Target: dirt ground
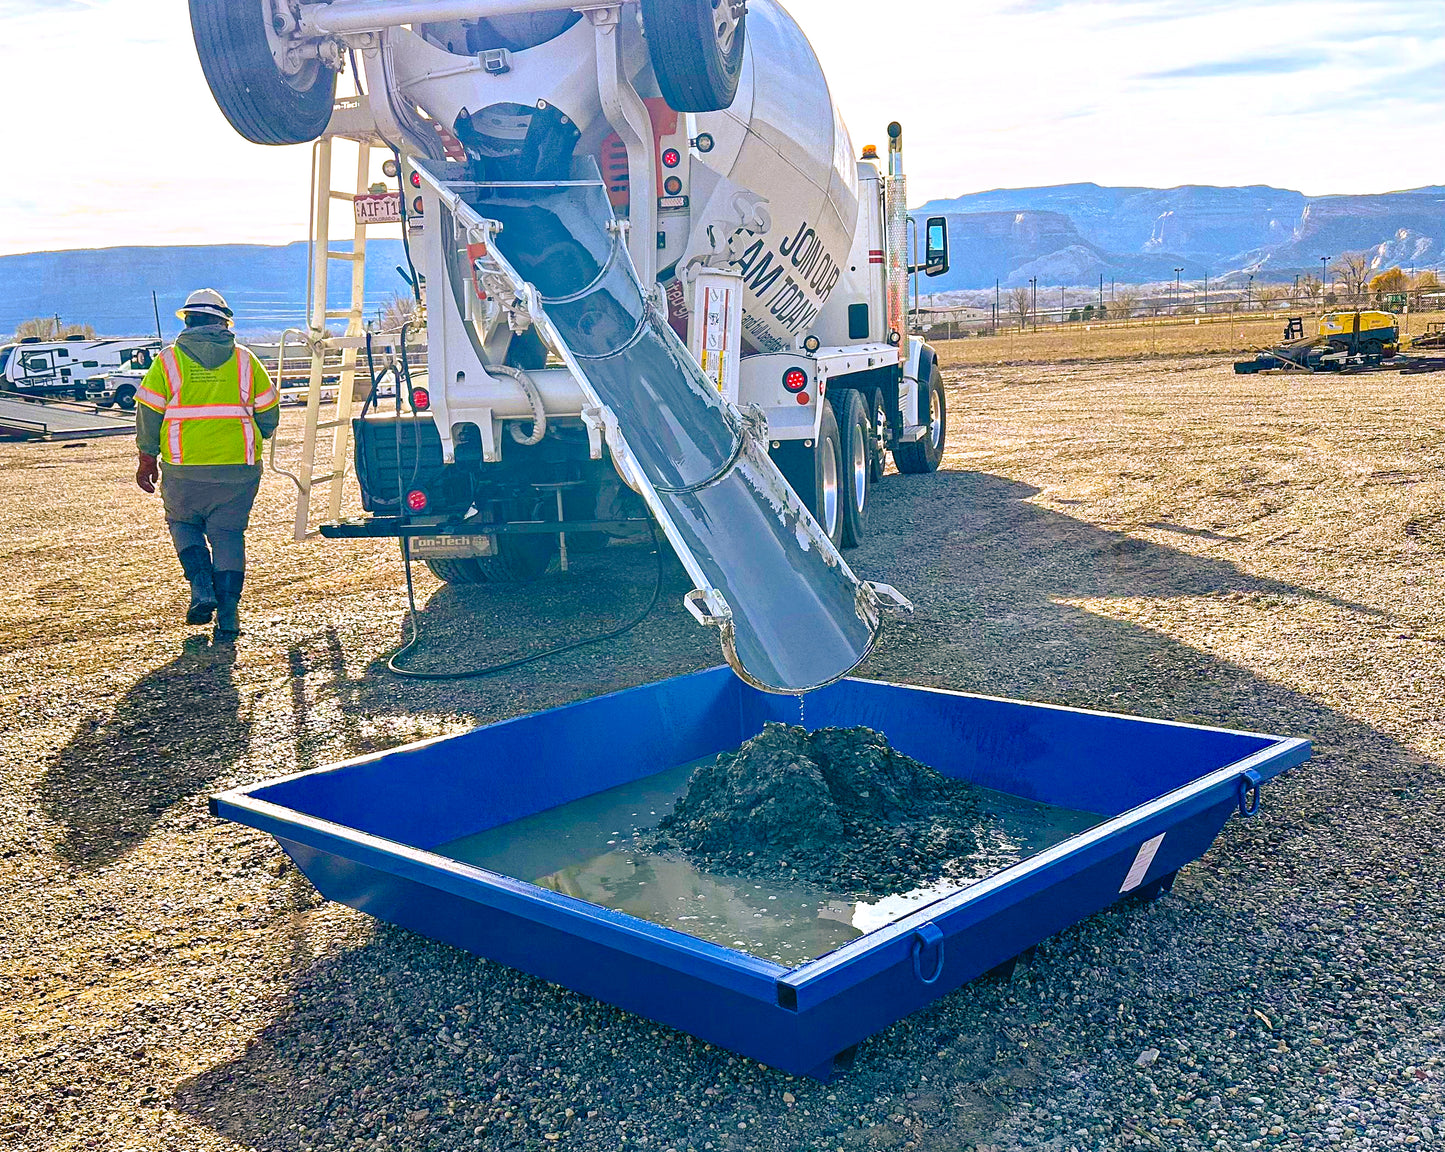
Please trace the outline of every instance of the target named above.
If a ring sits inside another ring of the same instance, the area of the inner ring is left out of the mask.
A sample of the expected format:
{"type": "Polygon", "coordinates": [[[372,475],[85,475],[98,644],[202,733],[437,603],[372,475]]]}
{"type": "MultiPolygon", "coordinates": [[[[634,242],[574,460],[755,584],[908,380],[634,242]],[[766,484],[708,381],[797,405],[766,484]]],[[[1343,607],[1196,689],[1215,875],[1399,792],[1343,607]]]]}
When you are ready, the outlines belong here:
{"type": "MultiPolygon", "coordinates": [[[[864,673],[900,681],[1315,737],[1315,760],[1267,791],[1260,816],[1237,821],[1160,903],[1116,906],[1045,943],[1029,972],[967,987],[864,1044],[854,1071],[829,1086],[794,1080],[594,1002],[319,901],[267,837],[206,815],[211,791],[714,664],[716,642],[681,610],[681,571],[669,565],[664,606],[626,638],[489,681],[428,686],[391,679],[377,662],[402,636],[405,599],[393,545],[291,543],[289,485],[270,476],[254,523],[244,636],[231,657],[179,622],[186,598],[155,499],[134,489],[128,441],[0,446],[0,551],[0,1148],[170,1150],[620,1148],[715,1150],[1353,1147],[1431,1144],[1445,1109],[1445,902],[1440,885],[1445,617],[1445,376],[1236,377],[1220,357],[950,370],[950,452],[940,474],[885,480],[854,566],[915,598],[919,615],[891,631],[864,673]]],[[[641,550],[585,559],[527,593],[421,585],[437,661],[490,659],[624,619],[647,597],[652,562],[641,550]]]]}

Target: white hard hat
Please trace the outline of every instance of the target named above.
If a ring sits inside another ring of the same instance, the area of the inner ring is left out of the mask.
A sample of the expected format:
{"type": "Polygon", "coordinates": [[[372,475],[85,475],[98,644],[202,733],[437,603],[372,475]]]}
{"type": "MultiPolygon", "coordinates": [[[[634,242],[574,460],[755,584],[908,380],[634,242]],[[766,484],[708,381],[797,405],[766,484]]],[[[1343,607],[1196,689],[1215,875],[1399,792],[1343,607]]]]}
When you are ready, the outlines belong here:
{"type": "Polygon", "coordinates": [[[215,316],[228,322],[233,318],[233,313],[222,295],[214,289],[205,288],[192,292],[176,315],[183,320],[187,314],[198,314],[215,316]]]}

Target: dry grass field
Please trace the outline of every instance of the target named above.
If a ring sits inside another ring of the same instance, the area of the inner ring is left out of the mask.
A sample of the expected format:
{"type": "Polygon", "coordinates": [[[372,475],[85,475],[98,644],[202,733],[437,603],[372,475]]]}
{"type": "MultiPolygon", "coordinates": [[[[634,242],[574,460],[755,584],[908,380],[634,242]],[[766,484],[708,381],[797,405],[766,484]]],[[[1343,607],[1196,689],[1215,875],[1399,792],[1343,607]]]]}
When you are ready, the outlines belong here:
{"type": "MultiPolygon", "coordinates": [[[[1069,360],[1094,361],[1126,358],[1165,357],[1214,354],[1244,358],[1279,341],[1287,314],[1282,312],[1273,316],[1200,317],[1197,324],[1191,318],[1099,324],[1040,325],[1038,330],[1001,329],[997,336],[970,338],[944,342],[938,345],[944,367],[987,364],[1042,362],[1069,360]]],[[[1445,313],[1410,315],[1407,328],[1411,334],[1424,333],[1426,322],[1445,319],[1445,313]]],[[[1305,315],[1305,332],[1314,333],[1317,317],[1305,315]]]]}

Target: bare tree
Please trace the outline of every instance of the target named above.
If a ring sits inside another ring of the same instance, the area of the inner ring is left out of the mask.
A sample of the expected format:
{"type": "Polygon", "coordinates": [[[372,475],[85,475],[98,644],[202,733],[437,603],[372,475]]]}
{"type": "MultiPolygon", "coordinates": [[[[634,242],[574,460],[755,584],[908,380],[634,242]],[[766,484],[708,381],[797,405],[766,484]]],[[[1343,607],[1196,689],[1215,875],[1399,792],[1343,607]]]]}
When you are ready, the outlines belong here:
{"type": "Polygon", "coordinates": [[[1021,286],[1011,290],[1009,300],[1010,314],[1018,318],[1019,324],[1021,330],[1027,326],[1031,313],[1031,293],[1029,287],[1021,286]]]}
{"type": "Polygon", "coordinates": [[[1138,306],[1139,300],[1137,292],[1129,286],[1121,289],[1116,289],[1110,311],[1112,318],[1128,320],[1133,316],[1138,306]]]}
{"type": "Polygon", "coordinates": [[[1298,294],[1307,300],[1314,300],[1320,296],[1322,289],[1321,280],[1308,275],[1300,277],[1298,288],[1298,294]]]}
{"type": "Polygon", "coordinates": [[[411,295],[394,293],[383,305],[379,311],[378,323],[380,331],[384,333],[398,333],[402,325],[414,319],[416,310],[416,303],[411,295]]]}
{"type": "Polygon", "coordinates": [[[34,338],[44,341],[57,341],[73,335],[82,336],[88,339],[95,339],[96,335],[94,328],[88,324],[61,324],[56,316],[35,318],[21,322],[15,333],[15,340],[34,338]]]}
{"type": "Polygon", "coordinates": [[[1356,300],[1363,296],[1371,274],[1371,261],[1369,253],[1360,251],[1346,253],[1340,256],[1331,270],[1339,281],[1344,285],[1347,295],[1356,300]]]}
{"type": "Polygon", "coordinates": [[[1262,311],[1269,311],[1284,295],[1284,290],[1280,287],[1272,285],[1262,284],[1255,287],[1253,295],[1262,311]]]}

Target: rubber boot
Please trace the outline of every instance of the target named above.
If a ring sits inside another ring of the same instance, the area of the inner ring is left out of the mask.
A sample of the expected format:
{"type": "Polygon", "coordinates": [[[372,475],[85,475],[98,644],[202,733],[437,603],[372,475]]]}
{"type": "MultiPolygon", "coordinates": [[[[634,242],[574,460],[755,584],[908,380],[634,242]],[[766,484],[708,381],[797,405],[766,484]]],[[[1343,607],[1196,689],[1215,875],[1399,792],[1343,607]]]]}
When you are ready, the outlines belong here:
{"type": "Polygon", "coordinates": [[[217,642],[233,642],[240,633],[238,608],[244,582],[245,572],[221,570],[215,573],[218,608],[213,639],[217,642]]]}
{"type": "Polygon", "coordinates": [[[192,546],[179,553],[179,559],[190,586],[191,598],[185,621],[192,625],[202,625],[210,622],[218,604],[212,560],[208,549],[203,546],[192,546]]]}

